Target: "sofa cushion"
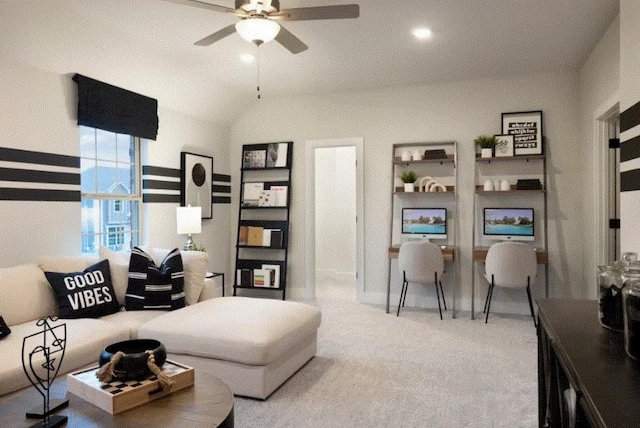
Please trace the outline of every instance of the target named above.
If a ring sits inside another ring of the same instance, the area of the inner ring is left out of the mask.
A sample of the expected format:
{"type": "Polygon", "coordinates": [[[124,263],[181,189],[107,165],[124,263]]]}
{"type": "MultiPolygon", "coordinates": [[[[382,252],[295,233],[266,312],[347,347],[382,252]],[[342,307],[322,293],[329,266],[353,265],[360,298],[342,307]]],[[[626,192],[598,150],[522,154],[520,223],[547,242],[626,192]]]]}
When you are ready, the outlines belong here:
{"type": "MultiPolygon", "coordinates": [[[[129,339],[129,333],[127,329],[99,319],[75,319],[59,320],[50,324],[53,326],[66,323],[66,348],[59,376],[65,373],[76,370],[90,364],[97,364],[101,350],[109,344],[129,339]]],[[[5,394],[30,385],[22,367],[21,353],[23,337],[42,331],[42,327],[36,326],[36,321],[31,321],[12,326],[13,334],[0,342],[0,395],[5,394]]]]}
{"type": "MultiPolygon", "coordinates": [[[[204,287],[205,278],[208,267],[208,256],[206,252],[192,251],[180,251],[184,272],[184,285],[185,301],[186,305],[191,305],[198,302],[202,291],[204,287]]],[[[113,284],[119,303],[124,304],[125,300],[125,296],[128,284],[128,275],[130,252],[117,252],[101,246],[99,250],[100,259],[108,258],[110,262],[113,284]]],[[[150,247],[139,247],[154,259],[155,265],[160,265],[162,261],[169,253],[169,249],[161,249],[150,247]]]]}
{"type": "Polygon", "coordinates": [[[56,272],[44,272],[55,293],[58,301],[58,310],[60,318],[68,319],[73,318],[94,318],[118,312],[120,307],[116,299],[114,290],[111,284],[111,275],[108,260],[103,260],[80,271],[66,273],[56,272]]]}
{"type": "Polygon", "coordinates": [[[138,339],[138,330],[140,326],[154,318],[168,312],[169,311],[153,310],[145,310],[143,311],[120,311],[116,313],[102,317],[99,319],[118,325],[116,326],[127,328],[131,339],[138,339]]]}
{"type": "Polygon", "coordinates": [[[7,325],[4,320],[2,316],[0,316],[0,340],[3,339],[8,336],[11,332],[11,330],[7,325]]]}
{"type": "MultiPolygon", "coordinates": [[[[208,254],[200,251],[180,251],[183,263],[184,271],[184,284],[185,300],[187,305],[191,305],[198,302],[203,289],[209,261],[208,254]]],[[[166,249],[153,248],[153,254],[154,259],[157,265],[166,257],[169,251],[166,249]]]]}
{"type": "Polygon", "coordinates": [[[10,326],[52,315],[57,314],[57,306],[54,294],[42,270],[35,264],[25,264],[14,267],[0,269],[0,311],[6,323],[10,326]]]}
{"type": "Polygon", "coordinates": [[[310,305],[296,302],[244,297],[223,297],[203,301],[191,306],[159,316],[141,326],[138,331],[138,337],[156,339],[161,341],[170,353],[184,354],[236,362],[249,365],[267,365],[285,354],[292,348],[309,336],[315,334],[320,324],[320,310],[310,305]]]}
{"type": "Polygon", "coordinates": [[[171,251],[158,267],[151,256],[139,248],[135,246],[131,253],[129,265],[129,282],[125,302],[126,310],[143,310],[147,309],[158,310],[175,310],[185,306],[184,282],[184,272],[180,253],[177,248],[171,251]]]}

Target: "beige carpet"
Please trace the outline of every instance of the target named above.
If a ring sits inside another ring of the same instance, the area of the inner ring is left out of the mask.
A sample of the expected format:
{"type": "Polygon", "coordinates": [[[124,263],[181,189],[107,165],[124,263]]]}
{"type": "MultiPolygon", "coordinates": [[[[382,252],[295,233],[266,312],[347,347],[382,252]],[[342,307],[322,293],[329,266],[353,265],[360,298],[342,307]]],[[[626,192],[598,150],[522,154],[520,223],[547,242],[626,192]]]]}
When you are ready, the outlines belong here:
{"type": "Polygon", "coordinates": [[[531,318],[493,315],[486,326],[483,320],[471,321],[467,313],[453,320],[448,310],[443,321],[439,319],[437,308],[404,308],[398,318],[394,314],[385,314],[382,307],[356,304],[353,288],[324,283],[318,290],[317,304],[321,309],[323,318],[319,333],[319,350],[313,359],[265,401],[237,397],[235,407],[237,428],[264,427],[493,427],[537,427],[537,354],[535,329],[531,318]]]}

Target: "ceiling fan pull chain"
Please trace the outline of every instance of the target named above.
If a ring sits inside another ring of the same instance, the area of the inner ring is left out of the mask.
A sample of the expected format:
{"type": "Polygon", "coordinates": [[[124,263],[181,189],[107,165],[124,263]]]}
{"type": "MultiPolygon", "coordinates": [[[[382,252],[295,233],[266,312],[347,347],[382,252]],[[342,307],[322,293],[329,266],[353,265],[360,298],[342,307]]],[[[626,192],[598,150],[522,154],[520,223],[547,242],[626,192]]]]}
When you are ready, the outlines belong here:
{"type": "Polygon", "coordinates": [[[257,55],[257,62],[256,60],[257,66],[257,98],[259,99],[261,98],[260,89],[260,48],[258,45],[256,48],[257,52],[256,57],[257,55]]]}

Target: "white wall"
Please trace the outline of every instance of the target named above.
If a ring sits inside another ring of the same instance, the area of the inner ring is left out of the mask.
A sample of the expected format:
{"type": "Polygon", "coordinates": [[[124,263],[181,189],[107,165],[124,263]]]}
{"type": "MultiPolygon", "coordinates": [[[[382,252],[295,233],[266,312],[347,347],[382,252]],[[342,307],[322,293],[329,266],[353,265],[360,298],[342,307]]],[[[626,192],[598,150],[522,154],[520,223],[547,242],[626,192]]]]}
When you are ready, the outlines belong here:
{"type": "Polygon", "coordinates": [[[356,231],[355,222],[356,212],[355,175],[355,147],[337,147],[333,148],[315,148],[316,167],[315,172],[315,184],[316,246],[316,270],[319,276],[343,280],[354,279],[356,262],[356,231]]]}
{"type": "MultiPolygon", "coordinates": [[[[76,120],[77,98],[77,86],[71,79],[72,74],[59,74],[23,65],[0,64],[0,128],[3,132],[0,147],[4,147],[75,156],[79,155],[78,129],[76,120]]],[[[36,262],[39,255],[79,255],[81,242],[80,202],[26,202],[0,201],[1,235],[3,243],[0,249],[0,268],[28,262],[36,262]]],[[[149,141],[148,156],[142,163],[172,168],[180,168],[180,151],[185,147],[191,147],[193,151],[214,156],[214,171],[228,175],[227,128],[175,112],[166,106],[159,106],[159,131],[157,141],[149,141]]],[[[216,205],[213,210],[213,219],[203,221],[203,233],[195,240],[205,245],[212,261],[211,269],[225,271],[229,264],[229,205],[216,205]]],[[[143,240],[157,246],[182,246],[185,238],[176,234],[175,217],[175,204],[144,204],[148,220],[148,228],[143,240]]],[[[137,88],[126,88],[133,91],[137,88]]]]}
{"type": "MultiPolygon", "coordinates": [[[[390,219],[391,145],[396,142],[457,140],[460,144],[460,205],[461,229],[460,233],[461,281],[459,294],[463,309],[470,309],[471,244],[474,152],[473,139],[480,134],[500,133],[501,129],[501,112],[543,109],[548,148],[550,184],[549,203],[549,227],[551,268],[550,287],[552,296],[569,296],[587,288],[582,281],[582,249],[580,236],[582,224],[582,202],[575,190],[581,186],[581,164],[574,161],[583,151],[579,134],[579,85],[577,73],[551,73],[487,80],[457,82],[439,85],[385,89],[328,95],[263,99],[236,121],[231,128],[231,165],[240,165],[241,144],[294,140],[290,269],[290,290],[304,295],[305,246],[303,144],[305,140],[363,136],[365,143],[364,165],[365,181],[365,301],[383,303],[386,288],[390,219]],[[270,117],[269,121],[254,122],[254,117],[270,117]]],[[[518,311],[526,308],[526,297],[522,297],[518,311]]],[[[234,171],[232,179],[236,190],[239,174],[234,171]]],[[[394,294],[399,290],[399,282],[393,284],[394,294]]],[[[231,203],[237,204],[237,190],[231,203]]]]}
{"type": "Polygon", "coordinates": [[[579,70],[580,84],[580,118],[585,168],[581,172],[585,185],[581,187],[585,213],[582,231],[584,246],[583,284],[594,284],[583,291],[576,290],[576,295],[596,299],[596,289],[594,279],[597,265],[606,262],[599,254],[600,246],[605,245],[601,241],[603,229],[609,226],[602,224],[603,219],[600,213],[606,206],[602,207],[598,202],[603,192],[606,169],[604,165],[606,149],[597,144],[597,119],[619,102],[620,76],[620,20],[619,15],[612,23],[607,31],[579,70]]]}
{"type": "MultiPolygon", "coordinates": [[[[636,0],[621,0],[620,7],[620,108],[622,112],[640,101],[640,33],[637,28],[640,21],[640,3],[636,0]]],[[[623,192],[621,196],[621,251],[640,252],[640,222],[637,215],[640,211],[640,190],[631,192],[623,192]]],[[[624,145],[626,139],[637,136],[640,131],[638,126],[620,135],[624,145]]],[[[628,162],[628,166],[620,165],[623,172],[625,168],[634,169],[638,168],[638,159],[628,162]]]]}

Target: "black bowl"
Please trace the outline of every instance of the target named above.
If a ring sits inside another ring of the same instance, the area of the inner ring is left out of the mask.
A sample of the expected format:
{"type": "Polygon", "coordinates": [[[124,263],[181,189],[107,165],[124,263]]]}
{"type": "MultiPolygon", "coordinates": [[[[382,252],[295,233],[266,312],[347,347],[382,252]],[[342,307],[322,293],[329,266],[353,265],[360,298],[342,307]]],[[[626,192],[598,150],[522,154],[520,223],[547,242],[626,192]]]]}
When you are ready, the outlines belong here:
{"type": "Polygon", "coordinates": [[[146,351],[151,350],[154,354],[155,363],[160,369],[166,360],[166,347],[159,341],[151,339],[136,339],[119,342],[109,345],[100,353],[99,365],[102,366],[110,361],[112,357],[116,352],[121,351],[125,354],[115,366],[114,371],[115,378],[119,380],[140,380],[145,378],[152,374],[147,365],[148,355],[146,351]]]}

